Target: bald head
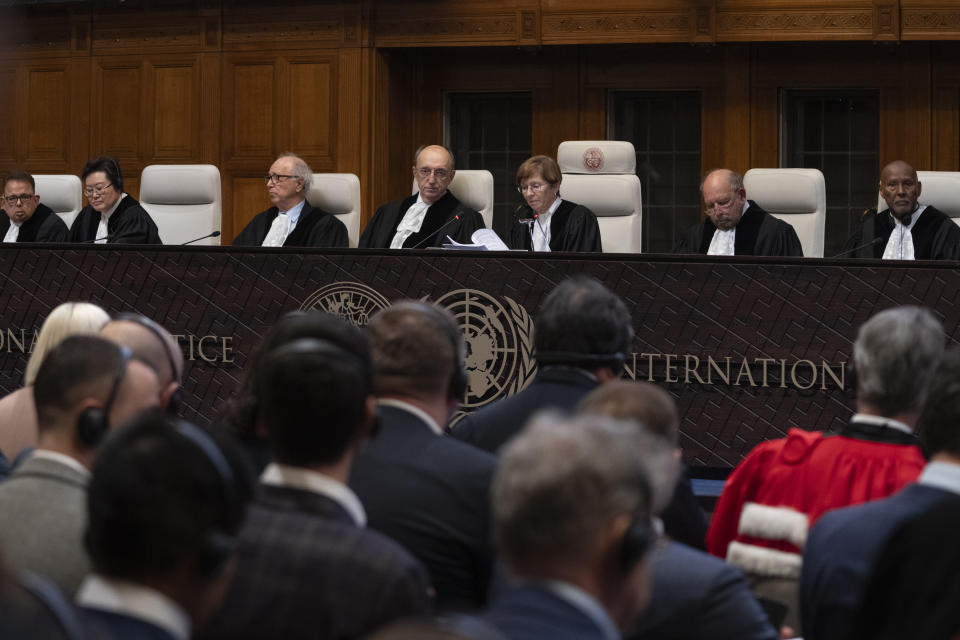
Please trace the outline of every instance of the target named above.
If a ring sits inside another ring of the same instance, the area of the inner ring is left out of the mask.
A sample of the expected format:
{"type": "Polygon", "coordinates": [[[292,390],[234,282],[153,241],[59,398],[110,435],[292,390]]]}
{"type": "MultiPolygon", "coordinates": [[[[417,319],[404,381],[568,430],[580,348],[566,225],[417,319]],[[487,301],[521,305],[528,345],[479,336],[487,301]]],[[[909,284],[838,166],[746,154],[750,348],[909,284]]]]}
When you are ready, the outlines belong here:
{"type": "Polygon", "coordinates": [[[101,336],[117,344],[127,347],[133,355],[147,363],[154,369],[160,382],[160,404],[166,408],[174,394],[180,386],[184,365],[183,353],[173,336],[160,325],[145,317],[137,316],[139,320],[123,315],[109,322],[101,329],[101,336]]]}
{"type": "Polygon", "coordinates": [[[725,231],[735,228],[742,216],[743,208],[747,198],[742,179],[740,175],[728,169],[717,169],[707,174],[701,186],[701,190],[707,215],[717,228],[725,231]]]}
{"type": "Polygon", "coordinates": [[[909,164],[898,159],[886,165],[881,172],[879,186],[879,191],[893,216],[899,220],[902,216],[913,213],[918,207],[918,201],[921,191],[921,184],[918,179],[916,170],[909,164]]]}

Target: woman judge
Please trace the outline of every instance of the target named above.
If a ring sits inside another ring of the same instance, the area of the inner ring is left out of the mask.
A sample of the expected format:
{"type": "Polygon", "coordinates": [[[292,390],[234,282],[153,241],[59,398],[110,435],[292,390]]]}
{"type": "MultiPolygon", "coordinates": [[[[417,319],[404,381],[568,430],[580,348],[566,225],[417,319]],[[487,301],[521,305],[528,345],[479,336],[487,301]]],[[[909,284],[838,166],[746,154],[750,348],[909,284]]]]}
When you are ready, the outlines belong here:
{"type": "Polygon", "coordinates": [[[161,244],[158,230],[154,222],[138,201],[124,192],[123,177],[117,162],[112,156],[101,156],[88,162],[82,171],[83,191],[89,202],[88,206],[81,210],[72,225],[69,238],[71,242],[78,242],[142,244],[161,244]]]}
{"type": "Polygon", "coordinates": [[[556,162],[547,156],[539,155],[528,159],[517,169],[517,188],[527,203],[518,210],[517,216],[508,233],[507,243],[511,249],[524,249],[536,251],[595,252],[602,251],[599,229],[595,214],[585,207],[561,198],[559,192],[562,175],[556,162]]]}

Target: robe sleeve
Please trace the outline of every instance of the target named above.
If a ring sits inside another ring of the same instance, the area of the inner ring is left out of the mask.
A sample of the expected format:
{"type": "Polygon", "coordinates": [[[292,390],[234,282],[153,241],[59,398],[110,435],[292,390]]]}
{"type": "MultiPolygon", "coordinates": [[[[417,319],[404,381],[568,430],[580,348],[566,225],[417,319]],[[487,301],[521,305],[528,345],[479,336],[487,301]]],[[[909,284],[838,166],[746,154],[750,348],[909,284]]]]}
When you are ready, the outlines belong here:
{"type": "Polygon", "coordinates": [[[938,260],[960,260],[960,227],[953,220],[948,217],[939,227],[934,237],[931,252],[931,259],[938,260]]]}
{"type": "Polygon", "coordinates": [[[358,248],[388,248],[392,239],[385,237],[389,230],[390,209],[396,203],[390,203],[377,209],[373,217],[364,229],[358,242],[358,248]]]}
{"type": "Polygon", "coordinates": [[[43,222],[37,232],[36,242],[49,242],[56,243],[69,241],[69,231],[66,225],[60,217],[55,213],[51,213],[43,222]]]}
{"type": "Polygon", "coordinates": [[[530,250],[531,246],[530,227],[526,224],[516,220],[511,223],[505,242],[511,250],[530,250]]]}
{"type": "Polygon", "coordinates": [[[69,237],[69,241],[81,243],[90,241],[96,239],[88,236],[93,216],[98,214],[88,205],[80,212],[74,220],[70,229],[69,237]]]}
{"type": "Polygon", "coordinates": [[[694,225],[683,232],[681,234],[673,249],[673,253],[678,254],[699,254],[701,232],[703,227],[702,222],[694,225]]]}
{"type": "Polygon", "coordinates": [[[256,215],[233,240],[232,246],[261,246],[263,241],[269,229],[267,220],[269,209],[256,215]]]}
{"type": "Polygon", "coordinates": [[[345,225],[337,218],[331,214],[325,215],[313,228],[307,238],[309,247],[326,248],[345,248],[349,247],[349,236],[345,225]]]}
{"type": "Polygon", "coordinates": [[[740,515],[744,504],[756,495],[756,485],[763,482],[772,441],[757,446],[734,470],[726,481],[710,522],[706,538],[706,547],[709,554],[725,559],[729,543],[737,537],[740,515]]]}
{"type": "Polygon", "coordinates": [[[456,241],[460,243],[472,243],[472,234],[479,229],[486,228],[481,214],[461,204],[457,208],[454,213],[460,216],[459,224],[447,229],[441,229],[435,241],[434,246],[439,246],[446,242],[446,236],[449,235],[456,241]]]}
{"type": "Polygon", "coordinates": [[[571,212],[563,231],[563,241],[559,249],[560,251],[579,252],[602,252],[601,240],[598,223],[594,213],[582,205],[578,205],[571,212]]]}
{"type": "Polygon", "coordinates": [[[758,237],[755,255],[764,256],[791,257],[803,257],[802,246],[794,228],[787,223],[768,214],[768,221],[776,224],[770,224],[768,229],[758,237]]]}
{"type": "Polygon", "coordinates": [[[126,244],[162,244],[156,225],[146,211],[138,204],[132,204],[122,211],[117,211],[114,215],[118,218],[111,217],[111,221],[116,220],[115,226],[109,230],[109,234],[114,237],[108,240],[107,243],[126,244]]]}

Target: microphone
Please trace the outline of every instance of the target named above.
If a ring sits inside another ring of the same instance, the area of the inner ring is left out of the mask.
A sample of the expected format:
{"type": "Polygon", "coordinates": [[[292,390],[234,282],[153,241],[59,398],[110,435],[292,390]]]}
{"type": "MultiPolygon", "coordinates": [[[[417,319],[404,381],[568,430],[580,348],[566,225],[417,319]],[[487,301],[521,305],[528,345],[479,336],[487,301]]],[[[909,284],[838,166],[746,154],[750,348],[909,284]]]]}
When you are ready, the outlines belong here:
{"type": "Polygon", "coordinates": [[[218,229],[204,236],[182,243],[181,246],[189,245],[202,240],[210,238],[218,237],[222,234],[218,229]]]}
{"type": "Polygon", "coordinates": [[[417,249],[421,248],[428,243],[430,239],[434,237],[439,235],[441,231],[443,231],[455,222],[459,222],[460,218],[459,214],[455,216],[449,220],[440,227],[433,233],[424,238],[418,243],[410,249],[417,249]]]}
{"type": "Polygon", "coordinates": [[[95,243],[101,240],[105,240],[109,243],[111,240],[115,240],[121,238],[130,236],[135,234],[128,232],[117,232],[119,233],[109,234],[100,238],[96,238],[91,240],[81,241],[85,244],[90,243],[95,243]]]}
{"type": "Polygon", "coordinates": [[[884,238],[879,237],[861,245],[848,250],[843,251],[831,257],[833,258],[842,257],[859,251],[864,248],[871,247],[884,241],[884,238]]]}

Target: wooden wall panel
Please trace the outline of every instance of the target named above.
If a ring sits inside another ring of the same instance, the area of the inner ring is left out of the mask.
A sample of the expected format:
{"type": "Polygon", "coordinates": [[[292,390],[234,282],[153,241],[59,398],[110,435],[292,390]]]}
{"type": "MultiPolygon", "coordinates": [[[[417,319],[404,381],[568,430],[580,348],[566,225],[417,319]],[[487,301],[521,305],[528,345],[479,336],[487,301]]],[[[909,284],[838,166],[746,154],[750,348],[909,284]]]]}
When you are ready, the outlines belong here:
{"type": "Polygon", "coordinates": [[[94,66],[91,147],[94,154],[106,153],[115,156],[122,167],[139,163],[144,132],[142,128],[143,116],[141,110],[144,92],[142,59],[109,56],[105,58],[94,58],[94,66]]]}
{"type": "Polygon", "coordinates": [[[180,163],[188,162],[198,156],[198,147],[200,112],[200,72],[195,64],[169,63],[154,66],[153,98],[151,102],[154,110],[153,127],[153,147],[152,160],[180,163]]]}
{"type": "Polygon", "coordinates": [[[373,40],[379,47],[438,46],[531,45],[540,43],[538,26],[540,21],[539,0],[518,0],[511,2],[488,0],[447,0],[441,3],[430,0],[418,0],[409,2],[376,2],[372,17],[373,40]]]}
{"type": "Polygon", "coordinates": [[[238,57],[228,56],[225,64],[223,80],[223,133],[224,147],[223,160],[229,165],[245,160],[254,159],[261,163],[271,159],[274,151],[275,93],[275,63],[266,62],[259,56],[252,57],[246,56],[238,57]]]}
{"type": "Polygon", "coordinates": [[[287,135],[299,154],[310,156],[321,156],[329,158],[335,145],[331,139],[331,133],[336,127],[336,123],[332,121],[332,116],[336,111],[336,88],[331,84],[336,75],[331,70],[329,62],[292,62],[289,67],[290,107],[287,135]]]}
{"type": "Polygon", "coordinates": [[[882,0],[809,0],[803,3],[783,0],[716,0],[716,40],[739,42],[750,41],[849,40],[896,40],[899,35],[896,31],[895,3],[882,0]]]}
{"type": "Polygon", "coordinates": [[[17,124],[21,121],[17,113],[17,69],[15,63],[0,63],[0,162],[10,166],[16,163],[16,138],[17,124]]]}
{"type": "Polygon", "coordinates": [[[542,14],[541,37],[544,44],[558,44],[664,42],[708,42],[714,40],[713,0],[698,0],[682,3],[651,0],[611,1],[585,3],[580,0],[542,0],[542,14]]]}
{"type": "Polygon", "coordinates": [[[960,8],[955,1],[947,0],[900,0],[901,12],[901,38],[905,40],[955,40],[960,39],[960,8]]]}
{"type": "Polygon", "coordinates": [[[25,138],[23,148],[26,166],[39,166],[68,168],[69,132],[69,70],[65,62],[54,65],[45,64],[24,66],[20,95],[29,96],[26,118],[26,127],[22,134],[25,138]]]}
{"type": "Polygon", "coordinates": [[[933,46],[932,57],[932,82],[933,86],[932,107],[932,119],[933,169],[943,171],[960,171],[960,68],[957,64],[960,48],[957,43],[939,43],[933,46]]]}

